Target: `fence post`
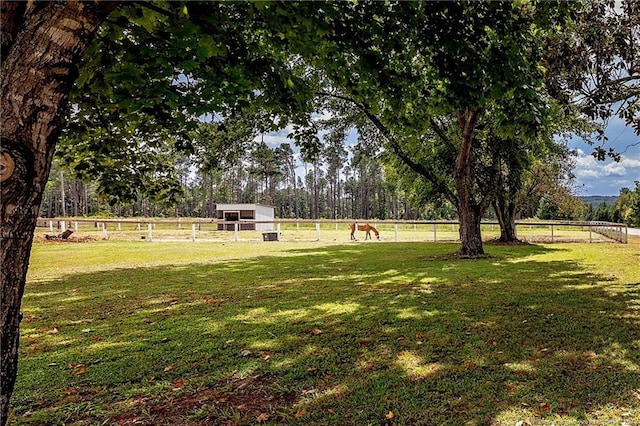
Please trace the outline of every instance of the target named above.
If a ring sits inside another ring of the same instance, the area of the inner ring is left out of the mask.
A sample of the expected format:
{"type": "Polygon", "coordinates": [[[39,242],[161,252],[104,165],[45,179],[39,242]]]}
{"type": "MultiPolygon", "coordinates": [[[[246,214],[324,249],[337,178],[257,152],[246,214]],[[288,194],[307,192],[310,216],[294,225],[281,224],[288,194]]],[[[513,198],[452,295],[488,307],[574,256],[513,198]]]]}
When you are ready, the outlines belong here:
{"type": "MultiPolygon", "coordinates": [[[[277,230],[278,240],[280,239],[281,233],[281,224],[279,221],[277,224],[277,230]]],[[[336,225],[337,227],[337,224],[336,225]]]]}
{"type": "Polygon", "coordinates": [[[437,225],[435,222],[433,225],[433,237],[434,237],[433,241],[436,242],[437,240],[437,225]]]}
{"type": "Polygon", "coordinates": [[[591,225],[588,226],[589,232],[589,243],[592,243],[592,230],[591,225]]]}
{"type": "Polygon", "coordinates": [[[150,223],[149,222],[147,229],[147,240],[149,241],[153,241],[153,225],[150,223]]]}
{"type": "Polygon", "coordinates": [[[75,221],[74,224],[75,233],[76,231],[77,233],[79,228],[78,221],[75,221]]]}
{"type": "Polygon", "coordinates": [[[317,241],[320,241],[320,223],[318,222],[316,222],[316,227],[317,241]]]}
{"type": "Polygon", "coordinates": [[[239,241],[239,223],[235,222],[237,223],[234,223],[234,241],[239,241]]]}
{"type": "Polygon", "coordinates": [[[398,224],[396,223],[394,223],[395,242],[398,242],[398,224]]]}
{"type": "Polygon", "coordinates": [[[108,235],[107,229],[106,227],[106,223],[103,222],[102,225],[103,235],[103,239],[106,240],[109,238],[108,235]]]}
{"type": "Polygon", "coordinates": [[[554,229],[553,224],[550,225],[551,231],[551,241],[553,244],[554,240],[554,229]]]}
{"type": "Polygon", "coordinates": [[[356,221],[354,224],[354,237],[356,241],[358,238],[358,224],[356,221]]]}
{"type": "Polygon", "coordinates": [[[194,223],[192,223],[192,241],[194,241],[195,243],[196,237],[196,224],[194,223]]]}
{"type": "Polygon", "coordinates": [[[182,229],[181,217],[179,218],[178,219],[178,229],[182,229]]]}
{"type": "Polygon", "coordinates": [[[60,224],[60,228],[62,233],[63,231],[63,234],[66,230],[66,223],[65,221],[61,221],[60,224]]]}
{"type": "Polygon", "coordinates": [[[53,232],[53,222],[51,219],[49,222],[49,226],[50,232],[53,232]]]}

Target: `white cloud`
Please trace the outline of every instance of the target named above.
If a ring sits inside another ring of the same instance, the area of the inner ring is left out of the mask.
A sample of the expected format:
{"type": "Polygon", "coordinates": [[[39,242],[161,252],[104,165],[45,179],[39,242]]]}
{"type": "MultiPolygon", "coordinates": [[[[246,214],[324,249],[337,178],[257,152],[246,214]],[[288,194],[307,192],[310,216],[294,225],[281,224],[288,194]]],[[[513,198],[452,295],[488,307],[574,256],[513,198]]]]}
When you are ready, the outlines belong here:
{"type": "Polygon", "coordinates": [[[602,170],[605,176],[617,176],[621,177],[626,175],[627,172],[625,167],[621,164],[619,163],[614,162],[607,164],[602,167],[602,170]]]}
{"type": "Polygon", "coordinates": [[[601,176],[599,172],[600,171],[595,170],[585,169],[576,169],[575,173],[578,178],[597,178],[601,176]]]}
{"type": "Polygon", "coordinates": [[[635,159],[623,157],[621,160],[620,165],[621,163],[624,167],[633,168],[640,168],[640,159],[635,159]]]}

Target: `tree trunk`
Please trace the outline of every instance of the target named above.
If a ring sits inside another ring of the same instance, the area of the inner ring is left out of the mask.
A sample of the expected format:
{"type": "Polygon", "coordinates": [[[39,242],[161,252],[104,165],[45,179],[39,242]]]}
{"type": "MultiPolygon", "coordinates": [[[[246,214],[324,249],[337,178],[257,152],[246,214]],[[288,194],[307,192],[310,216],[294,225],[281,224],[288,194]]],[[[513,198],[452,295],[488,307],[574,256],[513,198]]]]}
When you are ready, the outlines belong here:
{"type": "Polygon", "coordinates": [[[9,2],[2,1],[2,49],[3,55],[1,81],[1,140],[0,157],[4,161],[0,170],[1,193],[0,216],[0,290],[0,425],[7,424],[9,401],[15,384],[18,357],[20,310],[35,227],[56,144],[62,129],[66,104],[84,52],[97,28],[118,3],[114,2],[87,3],[69,2],[44,2],[28,3],[26,8],[13,8],[9,2]]]}
{"type": "Polygon", "coordinates": [[[473,155],[473,135],[479,114],[468,107],[465,112],[458,117],[462,132],[461,144],[456,161],[456,169],[455,184],[457,192],[457,210],[459,218],[459,232],[461,243],[458,254],[462,256],[476,256],[484,254],[480,225],[484,207],[476,200],[473,155]]]}
{"type": "Polygon", "coordinates": [[[515,220],[516,212],[516,207],[514,203],[498,198],[493,202],[493,208],[500,226],[500,237],[497,241],[508,243],[517,242],[521,241],[517,238],[515,220]]]}

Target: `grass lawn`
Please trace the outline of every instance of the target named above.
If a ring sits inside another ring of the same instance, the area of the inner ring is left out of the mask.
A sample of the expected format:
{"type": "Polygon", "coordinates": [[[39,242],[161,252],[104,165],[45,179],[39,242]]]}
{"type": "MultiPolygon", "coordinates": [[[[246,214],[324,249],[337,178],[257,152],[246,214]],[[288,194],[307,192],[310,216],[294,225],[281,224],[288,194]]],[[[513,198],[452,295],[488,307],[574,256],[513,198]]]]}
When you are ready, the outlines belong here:
{"type": "Polygon", "coordinates": [[[370,242],[337,243],[313,242],[148,243],[136,241],[100,241],[85,243],[35,243],[23,306],[19,375],[13,399],[11,424],[231,425],[244,424],[379,425],[515,425],[640,424],[640,239],[627,244],[561,244],[506,246],[486,244],[487,258],[476,260],[452,259],[457,244],[370,242]]]}

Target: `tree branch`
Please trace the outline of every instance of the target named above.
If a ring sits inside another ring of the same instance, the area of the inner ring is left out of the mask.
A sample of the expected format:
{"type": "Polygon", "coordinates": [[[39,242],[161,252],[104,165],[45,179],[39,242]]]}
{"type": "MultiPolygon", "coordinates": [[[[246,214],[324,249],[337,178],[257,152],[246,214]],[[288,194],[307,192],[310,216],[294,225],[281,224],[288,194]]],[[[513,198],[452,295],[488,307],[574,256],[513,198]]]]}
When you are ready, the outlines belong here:
{"type": "Polygon", "coordinates": [[[136,0],[131,2],[132,4],[136,4],[167,17],[173,17],[173,14],[169,11],[161,8],[153,4],[148,1],[142,0],[136,0]]]}
{"type": "Polygon", "coordinates": [[[455,146],[452,142],[450,138],[449,138],[441,127],[439,123],[438,124],[434,118],[430,118],[430,123],[433,130],[448,147],[454,150],[456,150],[455,146]]]}
{"type": "Polygon", "coordinates": [[[406,152],[402,148],[389,128],[382,123],[380,119],[370,111],[370,107],[364,103],[360,103],[350,97],[338,94],[319,91],[317,95],[336,98],[353,103],[372,123],[385,138],[389,143],[394,153],[410,168],[415,172],[424,177],[433,184],[435,188],[439,191],[451,202],[457,206],[457,198],[447,185],[442,182],[436,175],[421,164],[412,160],[406,152]]]}

